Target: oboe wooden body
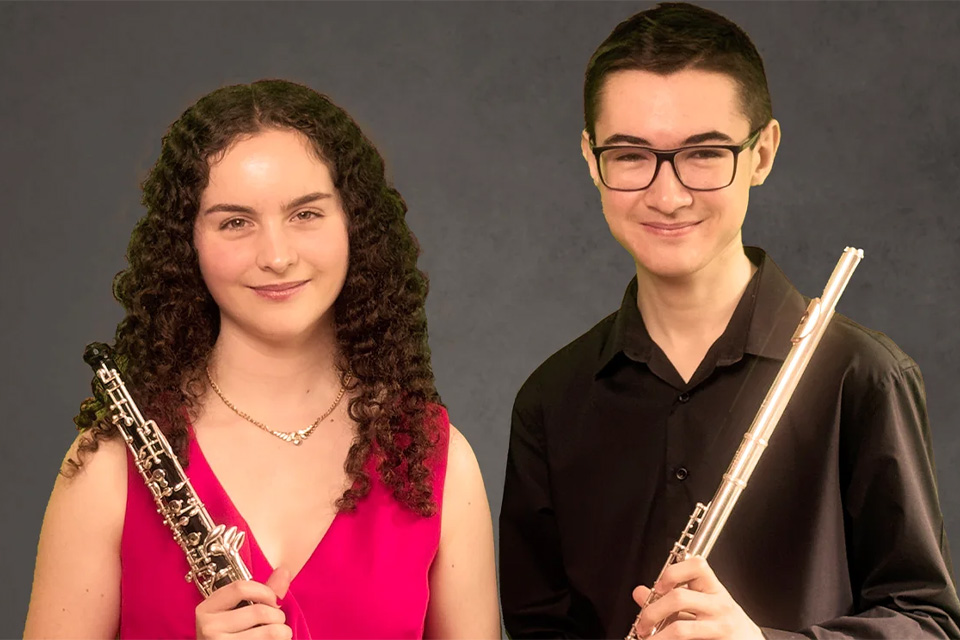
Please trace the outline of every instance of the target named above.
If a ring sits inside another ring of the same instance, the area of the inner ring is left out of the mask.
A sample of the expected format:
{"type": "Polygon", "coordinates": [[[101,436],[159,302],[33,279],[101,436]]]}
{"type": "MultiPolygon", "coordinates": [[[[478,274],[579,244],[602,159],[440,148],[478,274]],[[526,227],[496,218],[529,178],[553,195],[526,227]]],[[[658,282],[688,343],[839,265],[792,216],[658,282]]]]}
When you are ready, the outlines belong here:
{"type": "MultiPolygon", "coordinates": [[[[251,574],[240,557],[239,550],[244,540],[244,533],[233,527],[215,524],[193,488],[167,440],[155,422],[144,418],[127,389],[107,344],[91,343],[85,350],[84,359],[93,369],[109,401],[110,419],[119,431],[131,452],[139,473],[153,496],[163,521],[172,531],[174,539],[184,552],[189,566],[185,579],[194,582],[205,598],[216,590],[234,581],[251,579],[251,574]]],[[[251,603],[244,601],[239,606],[251,603]]]]}

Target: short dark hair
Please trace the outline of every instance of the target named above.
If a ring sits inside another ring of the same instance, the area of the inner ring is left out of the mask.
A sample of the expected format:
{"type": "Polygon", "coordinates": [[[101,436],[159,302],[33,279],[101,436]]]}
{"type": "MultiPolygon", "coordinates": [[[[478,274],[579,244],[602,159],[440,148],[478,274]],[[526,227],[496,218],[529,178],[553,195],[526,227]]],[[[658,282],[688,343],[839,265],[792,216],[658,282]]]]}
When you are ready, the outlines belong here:
{"type": "Polygon", "coordinates": [[[595,135],[595,126],[603,82],[610,73],[626,70],[643,70],[665,75],[686,69],[694,69],[723,73],[734,79],[739,87],[741,107],[750,122],[751,130],[761,127],[772,118],[772,107],[763,62],[754,44],[741,28],[716,12],[695,5],[682,3],[662,3],[651,9],[638,13],[619,24],[593,54],[586,68],[584,90],[585,127],[592,141],[595,135]]]}

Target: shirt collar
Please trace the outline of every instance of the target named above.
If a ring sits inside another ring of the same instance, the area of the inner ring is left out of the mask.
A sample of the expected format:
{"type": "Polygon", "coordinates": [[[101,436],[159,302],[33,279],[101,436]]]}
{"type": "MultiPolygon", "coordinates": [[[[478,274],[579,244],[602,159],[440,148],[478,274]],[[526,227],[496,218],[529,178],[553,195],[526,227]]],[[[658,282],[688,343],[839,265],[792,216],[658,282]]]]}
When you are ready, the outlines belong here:
{"type": "MultiPolygon", "coordinates": [[[[745,353],[783,361],[791,348],[790,340],[806,307],[806,300],[793,286],[780,269],[763,250],[755,247],[744,247],[746,255],[758,268],[745,290],[725,330],[711,350],[715,351],[718,365],[728,365],[740,360],[745,353]]],[[[638,281],[635,276],[628,286],[610,332],[601,351],[596,374],[600,374],[615,357],[621,354],[637,362],[649,362],[656,346],[648,334],[637,304],[638,281]]]]}

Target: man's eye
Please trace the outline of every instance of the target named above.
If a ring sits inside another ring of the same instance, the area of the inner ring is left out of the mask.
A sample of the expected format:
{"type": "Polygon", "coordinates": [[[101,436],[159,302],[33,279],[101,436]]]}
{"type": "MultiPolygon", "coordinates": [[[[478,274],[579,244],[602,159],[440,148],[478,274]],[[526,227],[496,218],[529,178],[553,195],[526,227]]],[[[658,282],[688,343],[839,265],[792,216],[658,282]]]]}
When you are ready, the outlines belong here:
{"type": "Polygon", "coordinates": [[[318,212],[309,210],[299,211],[294,217],[299,220],[304,221],[310,220],[316,218],[322,217],[318,212]]]}
{"type": "Polygon", "coordinates": [[[700,149],[691,153],[691,157],[697,160],[710,160],[724,157],[724,153],[722,150],[712,149],[700,149]]]}
{"type": "Polygon", "coordinates": [[[642,162],[649,159],[649,155],[639,152],[624,151],[613,154],[613,159],[615,162],[632,163],[642,162]]]}

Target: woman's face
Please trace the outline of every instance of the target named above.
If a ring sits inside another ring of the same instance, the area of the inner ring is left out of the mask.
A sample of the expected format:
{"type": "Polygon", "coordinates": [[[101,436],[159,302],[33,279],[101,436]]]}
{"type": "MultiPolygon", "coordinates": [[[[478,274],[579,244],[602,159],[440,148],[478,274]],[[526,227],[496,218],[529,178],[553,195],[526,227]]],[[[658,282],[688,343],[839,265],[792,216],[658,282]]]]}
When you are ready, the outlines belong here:
{"type": "Polygon", "coordinates": [[[295,131],[271,129],[235,141],[225,152],[211,161],[208,186],[203,191],[194,229],[194,240],[204,281],[221,312],[221,332],[238,332],[256,340],[274,343],[301,341],[333,326],[333,306],[346,278],[349,254],[347,219],[327,165],[316,156],[307,138],[295,131]]]}

